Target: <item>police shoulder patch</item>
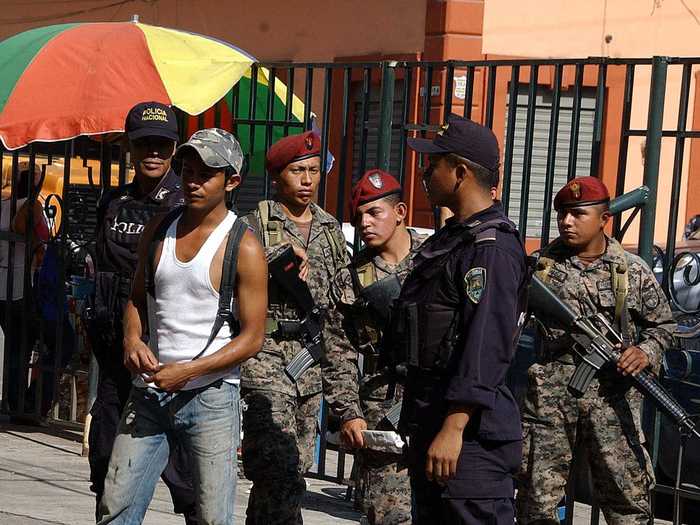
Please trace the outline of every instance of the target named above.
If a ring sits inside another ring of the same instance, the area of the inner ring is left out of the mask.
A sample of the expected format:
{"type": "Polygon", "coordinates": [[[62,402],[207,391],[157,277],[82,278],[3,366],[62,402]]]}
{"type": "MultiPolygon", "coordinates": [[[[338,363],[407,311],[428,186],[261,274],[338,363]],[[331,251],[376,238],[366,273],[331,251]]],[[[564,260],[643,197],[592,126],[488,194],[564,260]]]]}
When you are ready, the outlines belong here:
{"type": "Polygon", "coordinates": [[[486,269],[482,267],[473,267],[464,275],[464,288],[467,296],[474,304],[478,304],[484,292],[486,284],[486,269]]]}

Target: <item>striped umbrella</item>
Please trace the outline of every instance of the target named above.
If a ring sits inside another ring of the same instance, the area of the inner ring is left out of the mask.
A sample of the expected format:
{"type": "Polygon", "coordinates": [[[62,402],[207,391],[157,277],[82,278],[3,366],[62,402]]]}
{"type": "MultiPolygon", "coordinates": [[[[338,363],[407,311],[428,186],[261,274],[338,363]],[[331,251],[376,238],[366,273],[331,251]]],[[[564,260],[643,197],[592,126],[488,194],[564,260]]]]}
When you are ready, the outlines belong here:
{"type": "MultiPolygon", "coordinates": [[[[83,135],[123,132],[124,119],[129,109],[138,102],[153,100],[174,106],[192,115],[196,115],[211,107],[225,96],[238,81],[250,85],[250,66],[255,60],[252,56],[228,43],[201,35],[134,22],[63,24],[33,29],[14,36],[0,43],[0,139],[7,149],[18,149],[33,141],[60,141],[83,135]]],[[[274,91],[281,107],[286,99],[286,85],[277,81],[274,91]]],[[[302,115],[301,102],[296,99],[294,115],[302,115]]]]}

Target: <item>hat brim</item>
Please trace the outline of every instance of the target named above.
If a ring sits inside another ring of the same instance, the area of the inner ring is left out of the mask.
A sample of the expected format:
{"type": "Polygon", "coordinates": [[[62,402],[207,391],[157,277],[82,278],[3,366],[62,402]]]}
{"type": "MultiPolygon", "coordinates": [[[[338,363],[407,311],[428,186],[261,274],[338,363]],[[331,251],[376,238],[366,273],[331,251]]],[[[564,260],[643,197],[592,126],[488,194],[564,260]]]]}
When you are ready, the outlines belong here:
{"type": "Polygon", "coordinates": [[[295,157],[288,162],[287,165],[296,162],[310,158],[316,157],[320,157],[322,153],[318,152],[314,152],[316,153],[311,153],[302,155],[295,157]]]}
{"type": "Polygon", "coordinates": [[[556,211],[573,208],[584,207],[602,204],[610,202],[610,198],[603,199],[584,201],[579,202],[575,201],[558,204],[555,208],[556,211]]]}
{"type": "Polygon", "coordinates": [[[134,140],[145,137],[150,136],[155,136],[167,138],[175,141],[176,142],[178,141],[179,137],[178,133],[173,131],[161,128],[151,127],[145,127],[127,133],[129,140],[134,140]]]}
{"type": "Polygon", "coordinates": [[[432,153],[451,153],[450,149],[437,145],[431,139],[419,138],[408,138],[407,143],[410,148],[419,153],[431,154],[432,153]]]}

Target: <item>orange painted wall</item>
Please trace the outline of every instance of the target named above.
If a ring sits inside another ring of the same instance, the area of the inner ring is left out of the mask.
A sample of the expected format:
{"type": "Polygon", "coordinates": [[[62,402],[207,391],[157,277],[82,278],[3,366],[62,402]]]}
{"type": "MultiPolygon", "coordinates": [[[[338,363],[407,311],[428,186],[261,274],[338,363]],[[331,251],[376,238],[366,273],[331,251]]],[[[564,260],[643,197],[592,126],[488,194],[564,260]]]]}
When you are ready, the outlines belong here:
{"type": "Polygon", "coordinates": [[[426,0],[334,0],[330,2],[263,0],[181,0],[129,1],[110,7],[104,7],[116,3],[103,0],[81,0],[48,2],[44,0],[15,0],[2,3],[0,18],[0,39],[34,27],[70,22],[105,21],[126,21],[138,13],[141,22],[192,31],[226,40],[247,51],[260,60],[331,61],[337,56],[421,52],[424,44],[426,0]]]}
{"type": "MultiPolygon", "coordinates": [[[[686,205],[685,222],[695,215],[700,213],[700,139],[691,139],[689,146],[690,151],[689,166],[689,172],[692,176],[688,176],[688,184],[686,198],[686,205]]],[[[700,104],[696,104],[691,115],[692,121],[692,129],[696,130],[700,128],[700,104]]],[[[695,83],[694,100],[700,100],[700,84],[697,79],[700,79],[700,72],[695,72],[695,83]]]]}

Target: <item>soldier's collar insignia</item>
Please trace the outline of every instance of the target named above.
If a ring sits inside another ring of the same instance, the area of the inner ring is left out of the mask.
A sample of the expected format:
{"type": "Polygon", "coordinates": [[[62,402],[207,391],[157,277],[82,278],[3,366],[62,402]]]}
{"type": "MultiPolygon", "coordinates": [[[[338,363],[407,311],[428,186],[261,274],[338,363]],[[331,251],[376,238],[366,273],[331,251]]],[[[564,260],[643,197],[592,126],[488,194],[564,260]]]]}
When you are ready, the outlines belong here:
{"type": "Polygon", "coordinates": [[[580,185],[578,182],[573,182],[570,184],[570,188],[573,196],[577,200],[581,198],[581,194],[580,185]]]}
{"type": "Polygon", "coordinates": [[[370,175],[369,174],[368,180],[372,185],[373,187],[377,189],[381,189],[384,185],[383,180],[379,172],[375,172],[370,175]]]}
{"type": "Polygon", "coordinates": [[[478,304],[484,293],[486,284],[486,269],[482,267],[474,267],[467,272],[464,277],[464,286],[465,292],[469,300],[475,304],[478,304]]]}
{"type": "Polygon", "coordinates": [[[441,125],[437,133],[438,136],[442,136],[447,131],[449,127],[449,123],[444,123],[446,124],[441,125]]]}

